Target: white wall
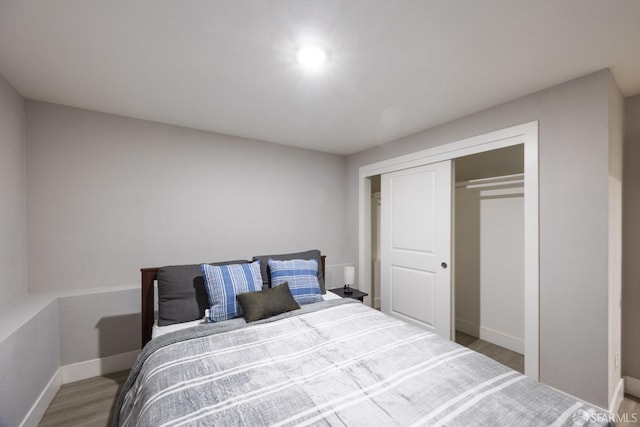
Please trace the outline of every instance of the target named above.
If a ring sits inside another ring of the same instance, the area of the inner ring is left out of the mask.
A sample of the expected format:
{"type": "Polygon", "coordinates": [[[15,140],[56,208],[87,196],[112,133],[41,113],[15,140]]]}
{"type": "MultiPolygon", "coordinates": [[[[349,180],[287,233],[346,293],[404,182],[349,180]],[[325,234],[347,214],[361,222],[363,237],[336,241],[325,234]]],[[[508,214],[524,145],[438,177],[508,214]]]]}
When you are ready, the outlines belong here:
{"type": "Polygon", "coordinates": [[[540,284],[540,381],[604,407],[609,403],[608,379],[609,373],[608,337],[609,189],[609,113],[610,71],[604,70],[408,137],[348,157],[349,213],[347,228],[352,252],[357,254],[358,206],[358,171],[360,166],[515,125],[539,120],[540,284]]]}
{"type": "MultiPolygon", "coordinates": [[[[622,330],[623,334],[622,345],[622,371],[624,375],[640,380],[640,310],[637,306],[640,302],[640,170],[638,162],[640,158],[640,94],[626,99],[625,106],[624,163],[623,208],[623,247],[622,330]]],[[[635,392],[640,393],[640,389],[635,392]]]]}
{"type": "Polygon", "coordinates": [[[524,206],[523,188],[485,189],[461,187],[455,190],[455,305],[456,329],[495,344],[520,353],[524,353],[524,206]]]}
{"type": "Polygon", "coordinates": [[[26,234],[26,173],[25,152],[26,146],[25,125],[26,121],[24,99],[0,77],[0,273],[0,307],[14,301],[27,293],[27,257],[26,234]]]}

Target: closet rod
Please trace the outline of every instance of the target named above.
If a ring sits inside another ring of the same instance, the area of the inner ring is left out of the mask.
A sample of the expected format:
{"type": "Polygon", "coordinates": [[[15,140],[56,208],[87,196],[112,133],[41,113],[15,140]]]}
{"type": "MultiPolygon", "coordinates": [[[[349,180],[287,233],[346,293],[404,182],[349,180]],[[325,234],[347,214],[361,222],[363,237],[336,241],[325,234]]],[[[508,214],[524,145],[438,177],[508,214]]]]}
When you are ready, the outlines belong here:
{"type": "Polygon", "coordinates": [[[524,184],[524,173],[508,175],[497,177],[485,178],[465,181],[457,182],[456,184],[456,188],[465,187],[469,189],[478,188],[483,188],[499,186],[512,185],[520,185],[524,184]]]}

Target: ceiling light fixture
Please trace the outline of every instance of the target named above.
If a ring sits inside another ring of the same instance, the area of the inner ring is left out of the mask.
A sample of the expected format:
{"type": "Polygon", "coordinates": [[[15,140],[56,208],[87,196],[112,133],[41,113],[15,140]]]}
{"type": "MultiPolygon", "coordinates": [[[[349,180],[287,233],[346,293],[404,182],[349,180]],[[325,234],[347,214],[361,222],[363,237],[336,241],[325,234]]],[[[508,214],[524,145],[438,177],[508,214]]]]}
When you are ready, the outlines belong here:
{"type": "Polygon", "coordinates": [[[312,69],[316,69],[326,62],[327,55],[324,49],[320,47],[316,46],[306,46],[299,49],[296,56],[298,62],[306,68],[312,69]]]}

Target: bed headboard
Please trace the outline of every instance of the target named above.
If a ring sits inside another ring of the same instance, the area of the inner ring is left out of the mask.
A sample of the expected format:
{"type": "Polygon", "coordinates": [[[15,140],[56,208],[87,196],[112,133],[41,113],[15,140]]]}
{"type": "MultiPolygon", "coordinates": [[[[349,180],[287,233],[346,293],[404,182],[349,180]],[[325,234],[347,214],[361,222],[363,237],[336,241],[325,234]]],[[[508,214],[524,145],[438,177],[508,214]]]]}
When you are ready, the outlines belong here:
{"type": "MultiPolygon", "coordinates": [[[[154,283],[157,278],[159,267],[155,267],[151,268],[141,268],[141,329],[141,349],[151,340],[153,326],[155,318],[154,314],[155,310],[154,303],[154,298],[155,294],[154,283]]],[[[326,278],[325,271],[325,262],[326,256],[322,255],[321,258],[321,266],[323,274],[326,278]]]]}

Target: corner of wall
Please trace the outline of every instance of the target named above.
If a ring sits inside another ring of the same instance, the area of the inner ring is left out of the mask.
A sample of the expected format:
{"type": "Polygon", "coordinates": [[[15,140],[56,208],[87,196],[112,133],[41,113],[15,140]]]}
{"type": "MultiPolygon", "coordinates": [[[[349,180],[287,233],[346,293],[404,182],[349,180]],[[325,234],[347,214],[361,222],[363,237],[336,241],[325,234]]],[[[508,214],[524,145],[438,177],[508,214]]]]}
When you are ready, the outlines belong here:
{"type": "Polygon", "coordinates": [[[27,264],[26,179],[26,114],[24,98],[0,76],[0,205],[5,206],[0,223],[0,234],[3,238],[0,242],[0,270],[3,276],[0,282],[0,306],[14,301],[27,294],[27,264]]]}
{"type": "Polygon", "coordinates": [[[609,169],[609,205],[608,270],[608,386],[610,409],[613,409],[611,405],[619,406],[623,383],[621,369],[622,309],[621,305],[622,291],[622,263],[623,181],[623,146],[624,124],[624,99],[612,74],[609,74],[609,98],[608,113],[609,139],[608,143],[609,169]]]}
{"type": "MultiPolygon", "coordinates": [[[[640,254],[640,225],[637,220],[640,215],[640,170],[637,166],[637,160],[640,156],[640,94],[625,99],[624,140],[623,191],[623,252],[622,281],[622,372],[627,378],[640,379],[640,336],[637,330],[637,326],[640,322],[640,312],[636,304],[640,299],[640,266],[637,259],[640,254]]],[[[640,381],[631,382],[636,385],[636,390],[640,390],[640,381]]]]}

